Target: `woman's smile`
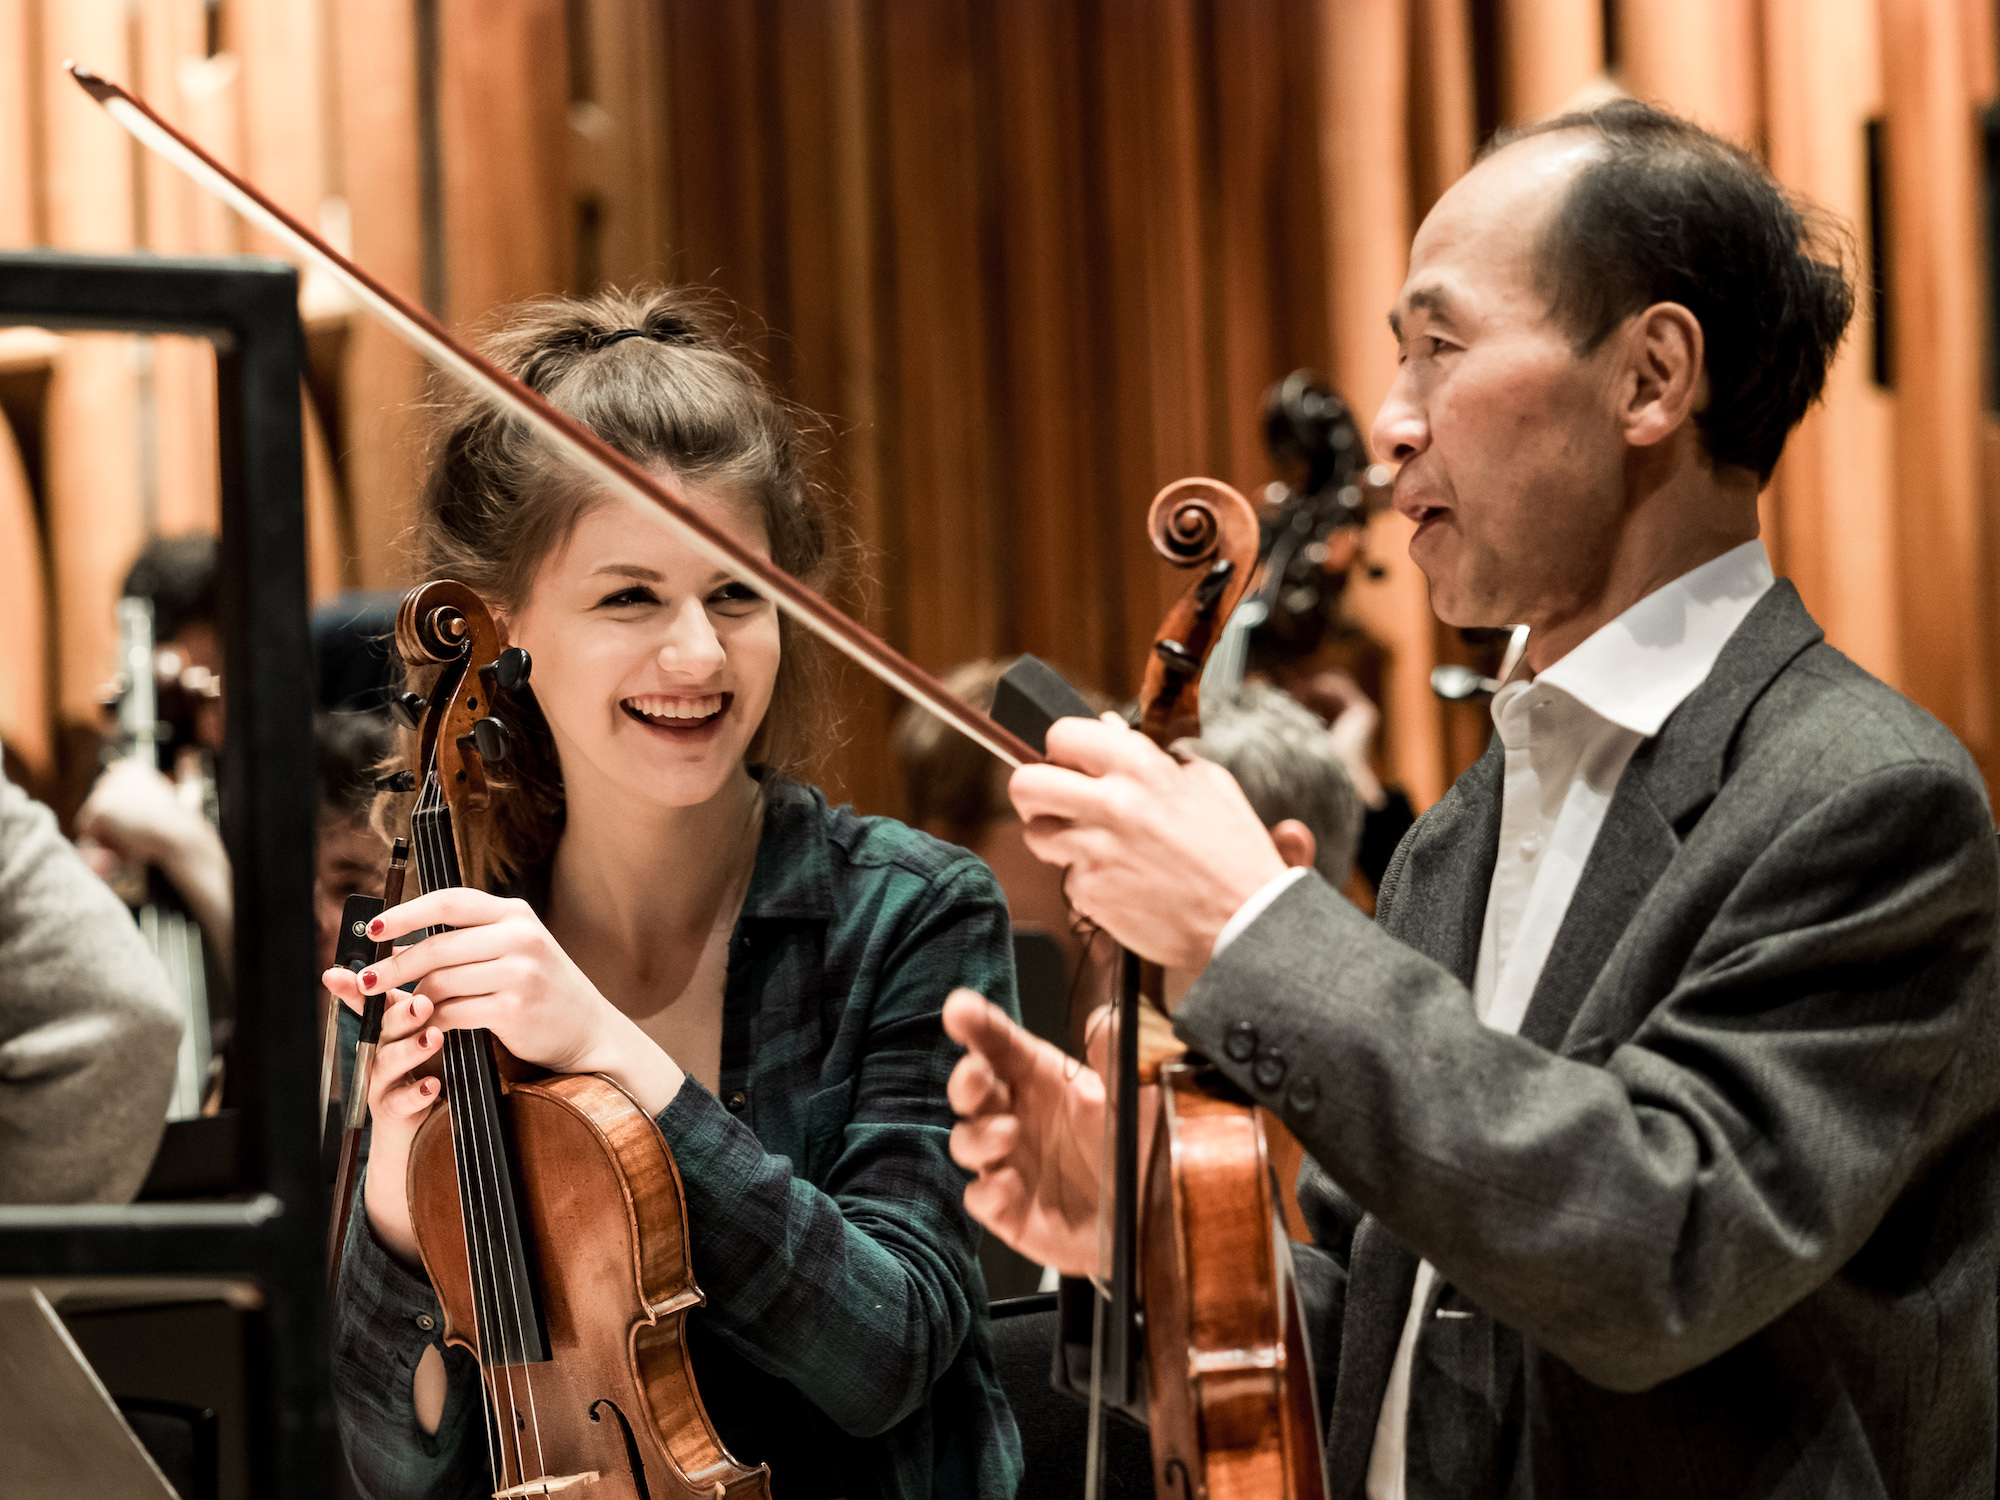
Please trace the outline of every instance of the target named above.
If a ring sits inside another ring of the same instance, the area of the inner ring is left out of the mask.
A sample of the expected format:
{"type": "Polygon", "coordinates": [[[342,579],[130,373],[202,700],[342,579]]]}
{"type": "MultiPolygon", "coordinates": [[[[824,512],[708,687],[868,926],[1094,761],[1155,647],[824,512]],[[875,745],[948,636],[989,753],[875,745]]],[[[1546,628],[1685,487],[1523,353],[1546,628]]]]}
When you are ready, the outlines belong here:
{"type": "Polygon", "coordinates": [[[641,694],[622,699],[620,705],[627,716],[651,730],[680,742],[709,738],[725,718],[734,702],[734,693],[702,694],[641,694]]]}

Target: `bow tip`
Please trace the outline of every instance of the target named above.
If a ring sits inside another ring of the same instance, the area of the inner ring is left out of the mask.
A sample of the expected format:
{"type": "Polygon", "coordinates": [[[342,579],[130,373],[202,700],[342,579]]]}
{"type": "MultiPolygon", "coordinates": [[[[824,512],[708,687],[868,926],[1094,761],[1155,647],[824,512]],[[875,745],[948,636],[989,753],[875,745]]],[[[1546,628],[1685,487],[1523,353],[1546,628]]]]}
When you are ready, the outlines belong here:
{"type": "Polygon", "coordinates": [[[75,60],[65,60],[62,66],[83,89],[96,101],[102,103],[116,96],[117,87],[75,60]]]}

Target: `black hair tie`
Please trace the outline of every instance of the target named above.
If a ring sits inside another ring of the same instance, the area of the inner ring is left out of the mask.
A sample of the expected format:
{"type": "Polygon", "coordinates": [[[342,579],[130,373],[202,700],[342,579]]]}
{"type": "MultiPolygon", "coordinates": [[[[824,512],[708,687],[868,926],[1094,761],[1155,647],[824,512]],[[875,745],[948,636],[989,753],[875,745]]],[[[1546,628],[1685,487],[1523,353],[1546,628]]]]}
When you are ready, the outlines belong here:
{"type": "Polygon", "coordinates": [[[606,348],[622,340],[630,338],[648,338],[652,336],[647,330],[639,328],[627,328],[615,331],[607,335],[601,335],[593,341],[592,347],[598,349],[606,348]]]}

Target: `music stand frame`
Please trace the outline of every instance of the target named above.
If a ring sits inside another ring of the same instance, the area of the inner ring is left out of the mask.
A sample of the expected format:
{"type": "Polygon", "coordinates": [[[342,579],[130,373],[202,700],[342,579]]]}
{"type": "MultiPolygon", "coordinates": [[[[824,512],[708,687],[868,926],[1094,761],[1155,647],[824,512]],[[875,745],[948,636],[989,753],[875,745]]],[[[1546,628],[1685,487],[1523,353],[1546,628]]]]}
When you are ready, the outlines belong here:
{"type": "Polygon", "coordinates": [[[315,825],[312,800],[311,659],[307,616],[301,387],[305,346],[297,311],[298,273],[284,261],[251,257],[104,256],[33,250],[0,253],[0,326],[201,335],[215,345],[220,436],[220,625],[227,690],[222,817],[234,868],[236,1018],[230,1088],[241,1126],[242,1191],[228,1201],[61,1207],[0,1207],[0,1277],[195,1275],[255,1279],[263,1293],[261,1348],[245,1352],[267,1379],[251,1382],[250,1474],[254,1494],[331,1500],[339,1466],[330,1395],[322,1261],[327,1208],[316,1113],[319,1060],[310,1004],[317,983],[311,898],[315,825]]]}

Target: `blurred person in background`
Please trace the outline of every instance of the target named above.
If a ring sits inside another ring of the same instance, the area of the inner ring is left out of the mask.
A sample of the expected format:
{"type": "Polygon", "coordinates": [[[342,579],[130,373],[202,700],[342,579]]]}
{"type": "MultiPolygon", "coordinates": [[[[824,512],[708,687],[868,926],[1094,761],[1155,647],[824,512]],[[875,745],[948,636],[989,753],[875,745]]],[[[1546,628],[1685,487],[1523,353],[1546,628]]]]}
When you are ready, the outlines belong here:
{"type": "Polygon", "coordinates": [[[219,690],[222,652],[217,631],[218,544],[211,534],[153,539],[138,556],[124,582],[123,596],[151,601],[156,678],[171,691],[161,694],[162,718],[173,725],[169,738],[177,773],[171,777],[142,755],[118,759],[103,771],[75,817],[78,846],[91,868],[107,878],[120,866],[133,862],[159,871],[200,927],[214,956],[226,965],[232,953],[233,895],[230,860],[212,816],[213,755],[222,747],[223,716],[219,690]]]}
{"type": "Polygon", "coordinates": [[[148,1172],[163,1129],[180,1039],[178,1008],[159,965],[121,903],[61,835],[51,811],[0,779],[0,1203],[120,1203],[130,1201],[148,1172]]]}

